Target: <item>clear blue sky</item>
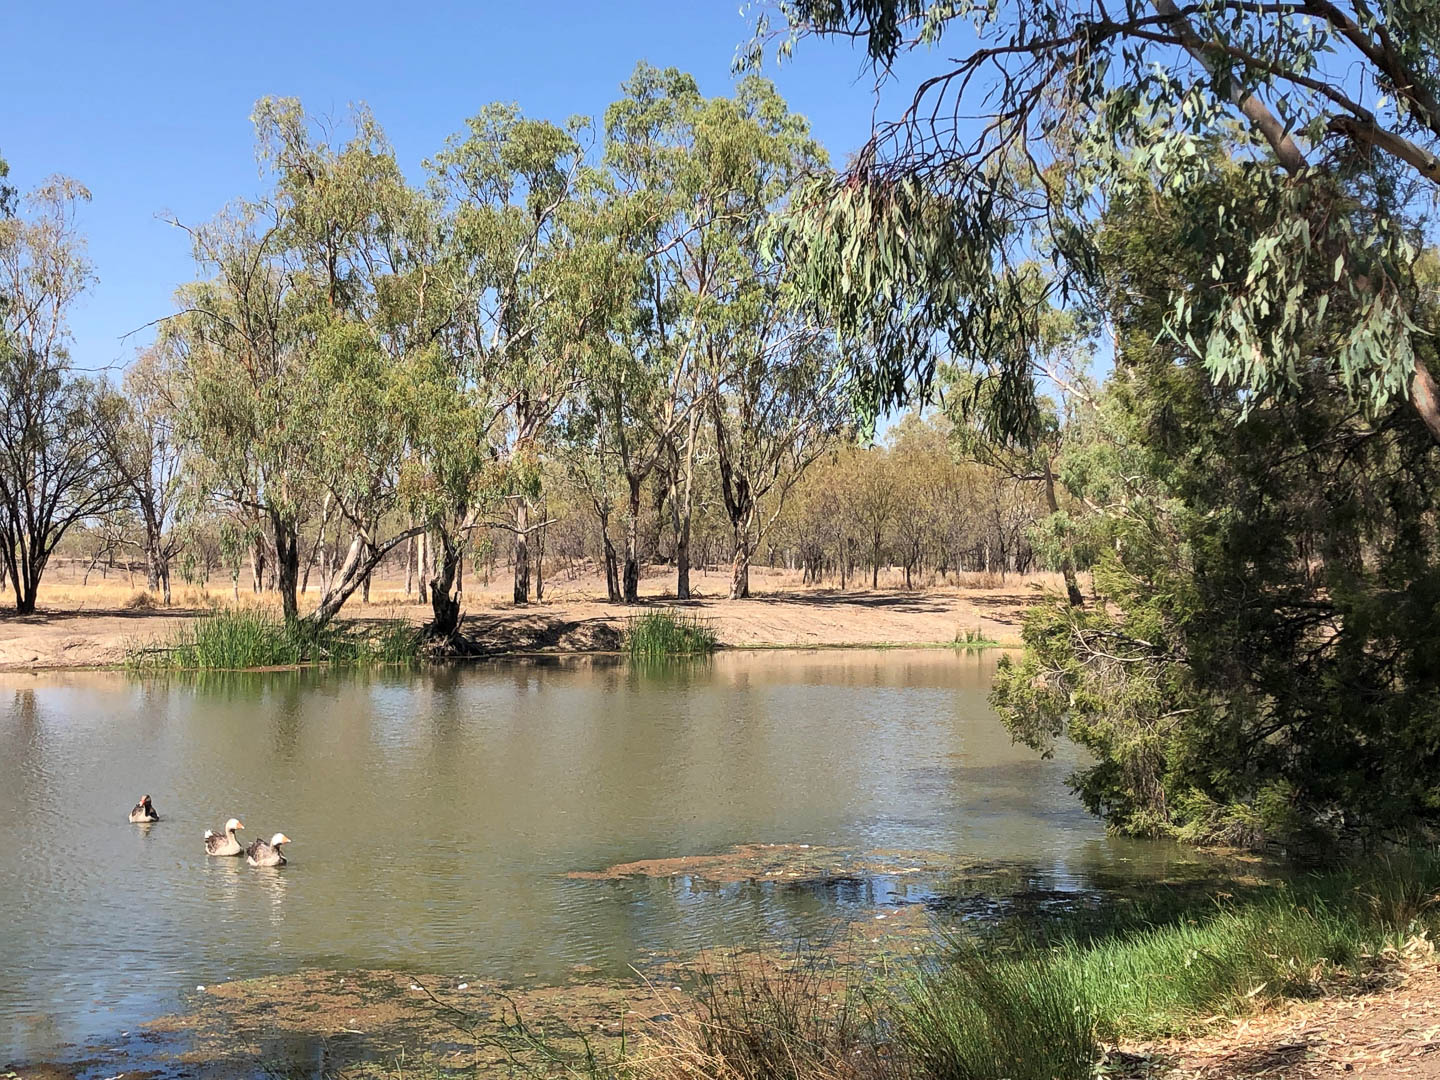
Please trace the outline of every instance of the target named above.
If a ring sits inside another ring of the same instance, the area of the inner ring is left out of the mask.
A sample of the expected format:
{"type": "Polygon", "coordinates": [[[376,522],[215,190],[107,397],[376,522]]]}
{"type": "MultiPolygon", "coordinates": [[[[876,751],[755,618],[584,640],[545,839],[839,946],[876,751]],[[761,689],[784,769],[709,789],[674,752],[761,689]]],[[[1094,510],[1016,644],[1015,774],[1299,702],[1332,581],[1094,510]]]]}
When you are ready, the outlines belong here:
{"type": "MultiPolygon", "coordinates": [[[[421,162],[485,102],[514,101],[530,115],[560,120],[575,114],[599,115],[639,59],[689,70],[707,94],[728,93],[735,47],[750,36],[753,16],[740,14],[735,0],[617,0],[613,3],[560,0],[546,4],[496,2],[357,3],[137,4],[12,0],[5,22],[11,44],[0,77],[0,153],[11,163],[11,181],[23,191],[53,173],[67,173],[89,186],[94,198],[80,216],[99,281],[73,314],[73,360],[85,370],[125,365],[149,333],[121,341],[122,335],[170,312],[173,289],[194,275],[185,235],[157,217],[166,211],[189,223],[210,219],[228,200],[260,190],[249,118],[254,101],[267,94],[299,97],[309,111],[342,116],[350,102],[367,102],[384,127],[406,172],[418,180],[421,162]]],[[[863,143],[869,131],[874,95],[862,55],[843,43],[811,41],[785,67],[765,66],[795,110],[806,114],[837,164],[863,143]]]]}

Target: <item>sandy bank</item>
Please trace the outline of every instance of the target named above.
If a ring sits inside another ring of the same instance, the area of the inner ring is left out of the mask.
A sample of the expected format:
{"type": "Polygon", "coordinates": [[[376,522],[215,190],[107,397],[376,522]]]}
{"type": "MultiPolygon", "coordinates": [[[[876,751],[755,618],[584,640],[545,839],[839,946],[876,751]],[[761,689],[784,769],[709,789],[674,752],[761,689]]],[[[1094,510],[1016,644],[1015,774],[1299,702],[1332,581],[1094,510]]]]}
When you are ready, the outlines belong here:
{"type": "MultiPolygon", "coordinates": [[[[1009,579],[1005,584],[957,585],[909,591],[899,588],[849,590],[803,587],[783,572],[756,572],[752,599],[735,601],[716,595],[724,581],[718,576],[701,577],[696,587],[707,596],[678,605],[712,623],[722,644],[733,647],[823,647],[944,644],[970,631],[1007,644],[1018,643],[1022,613],[1051,583],[1049,575],[1009,579]]],[[[135,591],[114,582],[81,586],[61,580],[42,591],[42,610],[33,616],[0,615],[0,671],[118,666],[130,647],[164,639],[177,625],[206,611],[208,605],[232,602],[230,592],[179,591],[174,608],[131,608],[135,591]]],[[[603,602],[603,584],[582,578],[551,583],[544,601],[517,608],[494,582],[488,590],[472,587],[465,597],[464,630],[490,653],[606,651],[618,646],[627,617],[637,609],[603,602]]],[[[372,590],[372,603],[351,602],[342,614],[346,619],[405,618],[419,625],[429,618],[429,609],[406,598],[399,582],[383,582],[372,590]]],[[[645,579],[641,604],[663,607],[677,603],[662,594],[668,579],[657,575],[645,579]]],[[[241,591],[242,602],[254,603],[258,598],[241,591]]],[[[273,604],[274,597],[262,593],[257,602],[273,604]]]]}

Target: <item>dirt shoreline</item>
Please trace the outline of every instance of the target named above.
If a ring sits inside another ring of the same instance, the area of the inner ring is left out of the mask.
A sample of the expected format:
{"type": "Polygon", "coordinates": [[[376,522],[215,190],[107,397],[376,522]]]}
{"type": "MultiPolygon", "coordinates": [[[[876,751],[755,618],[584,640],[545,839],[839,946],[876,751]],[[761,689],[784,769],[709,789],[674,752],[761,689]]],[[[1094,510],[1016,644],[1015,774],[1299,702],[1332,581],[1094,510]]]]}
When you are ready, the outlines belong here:
{"type": "MultiPolygon", "coordinates": [[[[736,600],[710,595],[681,603],[662,594],[666,578],[647,577],[638,607],[605,603],[602,584],[582,579],[550,585],[545,600],[518,608],[497,588],[466,592],[463,629],[486,656],[572,654],[614,651],[621,644],[626,618],[646,608],[676,606],[711,623],[723,648],[865,648],[949,645],[971,633],[1006,646],[1018,645],[1023,611],[1054,585],[1049,574],[973,586],[957,585],[911,590],[892,588],[845,590],[801,586],[781,572],[756,577],[752,599],[736,600]]],[[[119,667],[130,649],[163,640],[185,622],[233,600],[230,594],[183,591],[172,608],[142,606],[136,592],[115,584],[67,585],[62,582],[42,592],[42,610],[31,616],[0,614],[0,671],[36,671],[119,667]]],[[[415,603],[394,583],[372,589],[372,602],[346,605],[345,620],[405,619],[418,626],[429,618],[429,608],[415,603]]],[[[274,606],[274,596],[241,593],[242,603],[274,606]]],[[[718,583],[702,579],[701,591],[718,583]]]]}

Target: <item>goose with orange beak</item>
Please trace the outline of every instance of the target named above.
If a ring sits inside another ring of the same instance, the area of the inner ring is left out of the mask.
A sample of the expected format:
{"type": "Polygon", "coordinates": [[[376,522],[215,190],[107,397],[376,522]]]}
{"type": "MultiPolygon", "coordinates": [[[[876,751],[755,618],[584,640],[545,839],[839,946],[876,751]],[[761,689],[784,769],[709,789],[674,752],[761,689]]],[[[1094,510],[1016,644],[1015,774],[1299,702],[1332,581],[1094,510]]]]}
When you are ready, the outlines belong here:
{"type": "Polygon", "coordinates": [[[285,865],[287,860],[281,850],[281,846],[292,841],[283,833],[275,833],[269,841],[259,839],[252,843],[246,850],[247,861],[251,866],[268,867],[285,865]]]}
{"type": "Polygon", "coordinates": [[[159,815],[153,806],[150,794],[144,794],[134,808],[130,811],[128,819],[130,823],[151,823],[159,820],[159,815]]]}
{"type": "Polygon", "coordinates": [[[237,830],[245,829],[243,823],[232,817],[226,822],[223,833],[218,834],[211,830],[206,830],[204,836],[205,849],[208,856],[239,856],[244,850],[235,834],[237,830]]]}

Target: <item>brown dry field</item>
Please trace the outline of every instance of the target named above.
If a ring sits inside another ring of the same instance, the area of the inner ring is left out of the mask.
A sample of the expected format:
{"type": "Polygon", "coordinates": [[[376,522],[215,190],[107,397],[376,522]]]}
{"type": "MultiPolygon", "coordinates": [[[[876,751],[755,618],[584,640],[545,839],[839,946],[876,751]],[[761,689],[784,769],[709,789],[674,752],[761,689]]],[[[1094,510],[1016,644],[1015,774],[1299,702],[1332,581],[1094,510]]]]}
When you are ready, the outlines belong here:
{"type": "MultiPolygon", "coordinates": [[[[733,647],[824,647],[946,644],[975,631],[988,640],[1017,645],[1024,610],[1045,592],[1061,589],[1058,574],[1007,575],[963,574],[906,591],[900,571],[882,572],[878,589],[870,589],[868,575],[859,588],[802,585],[799,572],[753,567],[750,600],[728,600],[728,568],[694,571],[691,584],[699,598],[675,605],[673,570],[656,566],[642,577],[639,609],[605,603],[603,579],[591,573],[555,574],[546,581],[545,599],[520,608],[511,602],[509,575],[497,575],[488,585],[469,577],[464,584],[464,630],[492,653],[604,651],[615,647],[628,615],[647,607],[676,605],[711,622],[722,645],[733,647]]],[[[229,583],[213,579],[208,590],[175,584],[171,609],[146,605],[143,573],[95,572],[82,584],[83,566],[53,565],[41,587],[38,613],[23,617],[0,609],[0,670],[101,667],[121,664],[128,649],[164,639],[178,624],[210,609],[235,603],[229,583]]],[[[355,595],[341,614],[344,619],[405,618],[418,625],[429,619],[429,608],[405,597],[402,576],[391,573],[373,583],[368,605],[355,595]]],[[[241,580],[240,603],[279,608],[275,594],[254,594],[248,589],[248,569],[241,580]]],[[[318,587],[301,597],[302,608],[318,601],[318,587]]]]}

